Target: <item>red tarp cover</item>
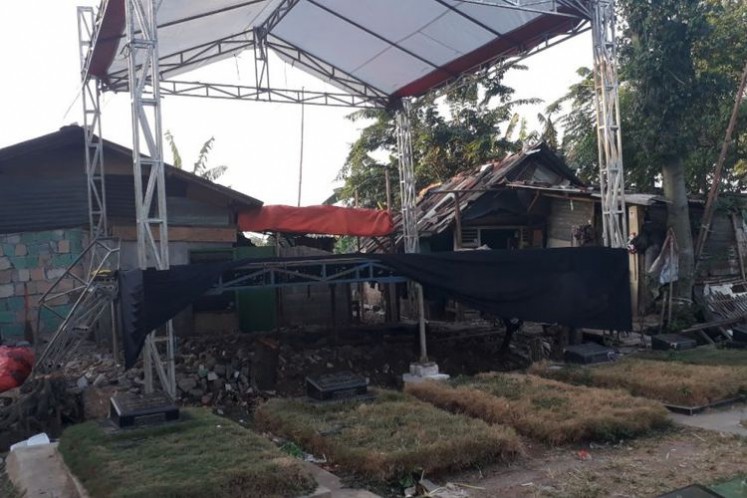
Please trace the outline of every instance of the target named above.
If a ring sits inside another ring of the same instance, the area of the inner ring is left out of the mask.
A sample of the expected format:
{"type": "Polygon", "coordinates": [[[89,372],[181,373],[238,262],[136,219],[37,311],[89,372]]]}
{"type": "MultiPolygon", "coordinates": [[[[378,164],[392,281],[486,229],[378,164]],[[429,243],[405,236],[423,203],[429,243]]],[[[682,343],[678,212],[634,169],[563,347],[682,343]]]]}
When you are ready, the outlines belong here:
{"type": "Polygon", "coordinates": [[[262,232],[267,231],[314,234],[362,236],[383,236],[391,234],[393,230],[392,218],[389,212],[380,210],[347,208],[331,206],[294,207],[281,205],[274,205],[240,213],[239,218],[239,229],[243,231],[262,232]]]}
{"type": "Polygon", "coordinates": [[[0,346],[0,393],[4,392],[22,385],[31,372],[34,364],[34,353],[32,349],[25,347],[14,347],[0,346]]]}

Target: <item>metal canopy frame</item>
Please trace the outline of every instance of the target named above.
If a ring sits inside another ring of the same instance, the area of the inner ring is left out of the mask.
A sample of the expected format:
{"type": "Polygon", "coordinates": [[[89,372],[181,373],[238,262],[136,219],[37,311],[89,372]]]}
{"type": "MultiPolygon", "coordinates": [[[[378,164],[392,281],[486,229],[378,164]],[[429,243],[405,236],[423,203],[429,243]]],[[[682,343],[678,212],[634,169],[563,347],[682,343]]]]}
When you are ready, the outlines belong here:
{"type": "MultiPolygon", "coordinates": [[[[87,121],[86,156],[90,195],[93,200],[90,206],[92,234],[106,232],[105,193],[103,189],[103,154],[93,132],[101,129],[99,94],[101,90],[128,91],[131,96],[133,122],[133,162],[137,207],[139,265],[144,269],[151,263],[160,270],[169,268],[168,239],[160,103],[162,95],[350,107],[354,108],[377,107],[395,110],[401,181],[403,230],[406,252],[418,252],[415,179],[410,132],[410,101],[406,98],[396,98],[329,63],[302,50],[272,33],[273,29],[301,0],[282,0],[262,25],[159,58],[158,43],[157,0],[124,0],[126,7],[126,47],[129,68],[110,74],[105,86],[90,75],[91,53],[98,35],[92,9],[79,8],[80,31],[84,110],[87,121]],[[250,50],[254,53],[255,86],[168,80],[169,74],[250,50]],[[345,92],[316,92],[303,89],[276,88],[270,84],[269,49],[287,63],[314,71],[320,79],[333,82],[345,92]],[[142,184],[143,166],[149,166],[145,191],[142,184]],[[148,157],[143,152],[142,142],[148,150],[148,157]]],[[[627,240],[616,52],[614,0],[464,0],[469,3],[504,9],[588,20],[555,39],[534,39],[531,47],[513,47],[509,53],[499,55],[434,86],[430,90],[461,84],[472,74],[485,73],[507,58],[520,60],[591,29],[594,42],[600,172],[605,245],[624,248],[627,240]]],[[[152,390],[152,371],[154,367],[165,391],[175,396],[173,329],[169,326],[164,338],[165,348],[160,349],[152,333],[146,344],[146,386],[152,390]]],[[[426,360],[422,289],[416,285],[421,334],[421,359],[426,360]]],[[[258,276],[277,275],[277,270],[264,270],[258,276]]],[[[463,16],[480,25],[484,24],[460,11],[463,16]]],[[[452,10],[453,6],[442,0],[435,0],[452,10]]],[[[318,7],[330,10],[313,0],[308,0],[318,7]]],[[[387,39],[398,50],[406,50],[387,39]]]]}

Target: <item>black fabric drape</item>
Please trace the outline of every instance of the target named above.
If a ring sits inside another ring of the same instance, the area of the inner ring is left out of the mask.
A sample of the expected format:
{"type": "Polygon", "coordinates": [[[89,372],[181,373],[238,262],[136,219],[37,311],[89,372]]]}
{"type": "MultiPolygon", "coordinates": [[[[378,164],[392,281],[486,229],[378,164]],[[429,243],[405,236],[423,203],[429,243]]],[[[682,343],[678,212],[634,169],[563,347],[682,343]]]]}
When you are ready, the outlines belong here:
{"type": "Polygon", "coordinates": [[[207,292],[216,282],[222,273],[245,261],[209,263],[175,266],[163,272],[154,269],[121,271],[119,282],[125,361],[125,366],[128,370],[135,364],[144,345],[147,334],[165,324],[172,318],[207,292]]]}
{"type": "MultiPolygon", "coordinates": [[[[632,330],[632,323],[627,250],[593,247],[510,251],[469,251],[432,254],[365,254],[367,258],[376,259],[405,276],[423,285],[427,296],[453,299],[475,309],[501,317],[579,327],[615,330],[632,330]]],[[[176,266],[167,271],[137,270],[120,272],[120,287],[126,367],[130,368],[136,362],[148,333],[162,325],[205,293],[224,272],[248,263],[271,262],[278,259],[249,259],[233,262],[176,266]]],[[[314,258],[294,258],[304,260],[346,258],[350,255],[314,258]]]]}
{"type": "Polygon", "coordinates": [[[404,254],[376,255],[377,258],[400,273],[422,284],[427,295],[453,299],[473,308],[499,317],[516,318],[526,321],[561,324],[566,326],[616,330],[632,330],[631,305],[627,251],[594,247],[505,251],[467,251],[433,254],[408,255],[404,254]]]}

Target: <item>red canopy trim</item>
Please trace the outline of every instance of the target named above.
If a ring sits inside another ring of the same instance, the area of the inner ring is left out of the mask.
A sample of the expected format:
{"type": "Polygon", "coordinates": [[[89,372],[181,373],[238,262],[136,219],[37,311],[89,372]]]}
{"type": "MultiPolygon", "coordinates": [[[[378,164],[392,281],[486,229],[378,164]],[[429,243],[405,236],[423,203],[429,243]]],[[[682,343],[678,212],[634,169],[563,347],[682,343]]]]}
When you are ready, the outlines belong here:
{"type": "Polygon", "coordinates": [[[414,81],[409,83],[394,93],[395,97],[419,96],[424,95],[433,88],[445,83],[456,74],[466,73],[482,64],[493,60],[497,57],[511,57],[541,44],[554,36],[566,33],[579,24],[582,20],[556,16],[549,14],[539,17],[513,31],[504,34],[472,52],[464,55],[414,81]]]}
{"type": "Polygon", "coordinates": [[[100,24],[98,38],[94,47],[90,62],[89,73],[94,76],[104,81],[108,80],[108,70],[117,54],[117,50],[125,32],[126,23],[125,4],[124,0],[110,0],[105,4],[106,10],[100,24]]]}
{"type": "Polygon", "coordinates": [[[295,207],[280,205],[274,205],[240,213],[238,225],[241,231],[263,232],[267,231],[310,234],[343,235],[368,237],[385,236],[393,233],[393,223],[389,211],[325,206],[295,207]]]}

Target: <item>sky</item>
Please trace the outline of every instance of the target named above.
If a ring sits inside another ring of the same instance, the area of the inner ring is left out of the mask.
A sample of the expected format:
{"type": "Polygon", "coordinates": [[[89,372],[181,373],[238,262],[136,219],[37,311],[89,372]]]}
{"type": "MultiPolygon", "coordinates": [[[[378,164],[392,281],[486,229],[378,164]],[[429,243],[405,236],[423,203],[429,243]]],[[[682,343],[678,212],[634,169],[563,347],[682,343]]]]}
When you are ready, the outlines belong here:
{"type": "MultiPolygon", "coordinates": [[[[76,9],[77,5],[98,5],[94,0],[26,0],[19,2],[0,0],[0,60],[3,70],[0,79],[0,148],[52,132],[67,124],[82,123],[76,9]]],[[[296,204],[300,155],[301,109],[299,105],[256,102],[240,102],[168,96],[162,103],[163,130],[172,132],[185,164],[194,162],[202,143],[215,136],[214,148],[209,158],[209,165],[229,165],[229,170],[218,182],[271,204],[296,204]]],[[[346,119],[351,109],[305,106],[302,205],[319,204],[331,194],[351,143],[357,138],[361,126],[346,119]]],[[[549,103],[562,96],[577,79],[576,68],[592,65],[591,36],[585,33],[525,60],[529,70],[508,72],[506,83],[517,90],[516,98],[540,98],[549,103]]],[[[253,84],[254,76],[251,54],[246,54],[178,77],[183,80],[253,84]]],[[[103,134],[105,138],[129,147],[132,142],[128,95],[105,93],[103,103],[103,134]]],[[[313,78],[276,60],[270,62],[273,84],[316,90],[329,88],[313,78]]],[[[517,109],[533,124],[544,104],[517,109]]],[[[170,162],[173,158],[165,145],[165,161],[170,162]]]]}

